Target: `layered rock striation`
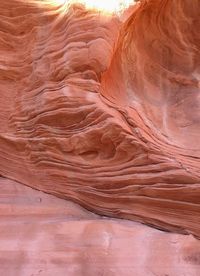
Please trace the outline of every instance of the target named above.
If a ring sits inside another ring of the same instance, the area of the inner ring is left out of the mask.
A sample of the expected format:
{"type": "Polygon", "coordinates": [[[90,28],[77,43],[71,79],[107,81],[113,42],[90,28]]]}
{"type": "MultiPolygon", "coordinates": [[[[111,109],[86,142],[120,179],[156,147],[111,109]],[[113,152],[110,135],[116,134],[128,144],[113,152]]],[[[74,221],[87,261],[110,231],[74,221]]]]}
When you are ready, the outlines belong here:
{"type": "Polygon", "coordinates": [[[42,191],[76,202],[90,210],[103,215],[139,221],[167,231],[176,231],[200,236],[200,146],[199,141],[200,129],[199,96],[200,52],[199,19],[200,5],[198,0],[157,0],[141,1],[122,17],[115,15],[110,16],[97,11],[88,11],[81,5],[65,6],[55,6],[45,1],[2,0],[0,4],[0,90],[0,174],[42,191]]]}

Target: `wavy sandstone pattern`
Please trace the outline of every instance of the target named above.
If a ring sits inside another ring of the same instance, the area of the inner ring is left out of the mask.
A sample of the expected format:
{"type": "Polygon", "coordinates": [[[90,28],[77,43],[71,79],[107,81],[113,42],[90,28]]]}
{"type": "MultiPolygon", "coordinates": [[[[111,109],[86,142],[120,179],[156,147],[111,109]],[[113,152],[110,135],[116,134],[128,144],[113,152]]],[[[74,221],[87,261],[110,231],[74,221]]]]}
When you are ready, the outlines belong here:
{"type": "Polygon", "coordinates": [[[1,91],[0,112],[0,174],[40,190],[71,200],[99,214],[136,220],[166,230],[192,234],[200,238],[200,146],[199,142],[200,128],[199,104],[200,80],[200,38],[199,31],[200,5],[198,0],[156,0],[143,1],[133,8],[130,17],[122,20],[115,16],[110,17],[94,11],[86,11],[82,5],[57,7],[37,1],[0,0],[0,87],[1,91]]]}

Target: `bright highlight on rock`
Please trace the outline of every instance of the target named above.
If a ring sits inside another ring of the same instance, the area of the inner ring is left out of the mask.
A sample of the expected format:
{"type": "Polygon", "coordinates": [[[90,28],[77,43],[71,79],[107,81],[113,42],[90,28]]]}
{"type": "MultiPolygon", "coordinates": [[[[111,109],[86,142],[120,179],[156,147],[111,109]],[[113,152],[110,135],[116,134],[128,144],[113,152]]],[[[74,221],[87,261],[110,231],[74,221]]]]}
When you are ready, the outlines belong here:
{"type": "Polygon", "coordinates": [[[120,12],[129,7],[129,5],[133,4],[134,2],[134,0],[53,0],[51,1],[55,3],[53,4],[63,5],[61,4],[66,4],[79,3],[84,4],[86,8],[90,9],[94,9],[105,12],[110,13],[116,13],[120,12]]]}

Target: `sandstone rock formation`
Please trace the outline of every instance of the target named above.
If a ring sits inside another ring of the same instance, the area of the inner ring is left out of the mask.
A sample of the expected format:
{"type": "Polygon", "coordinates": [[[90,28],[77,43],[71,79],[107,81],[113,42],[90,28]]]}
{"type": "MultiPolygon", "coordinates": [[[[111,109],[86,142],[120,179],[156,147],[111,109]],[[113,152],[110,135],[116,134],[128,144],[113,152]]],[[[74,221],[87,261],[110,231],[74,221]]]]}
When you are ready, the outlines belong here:
{"type": "Polygon", "coordinates": [[[200,242],[190,235],[183,235],[163,232],[131,221],[112,219],[97,216],[84,210],[80,207],[74,204],[43,193],[24,186],[11,180],[0,178],[0,275],[13,276],[63,276],[97,276],[101,275],[112,276],[148,276],[163,275],[175,276],[179,275],[184,276],[199,276],[200,262],[200,242]]]}
{"type": "Polygon", "coordinates": [[[142,222],[164,230],[192,234],[200,238],[200,147],[199,140],[200,130],[199,99],[200,49],[199,22],[200,4],[198,0],[149,0],[138,2],[126,15],[121,18],[87,10],[81,5],[67,6],[54,6],[45,1],[0,0],[0,91],[0,174],[42,191],[73,201],[90,210],[102,215],[129,219],[142,222]]]}

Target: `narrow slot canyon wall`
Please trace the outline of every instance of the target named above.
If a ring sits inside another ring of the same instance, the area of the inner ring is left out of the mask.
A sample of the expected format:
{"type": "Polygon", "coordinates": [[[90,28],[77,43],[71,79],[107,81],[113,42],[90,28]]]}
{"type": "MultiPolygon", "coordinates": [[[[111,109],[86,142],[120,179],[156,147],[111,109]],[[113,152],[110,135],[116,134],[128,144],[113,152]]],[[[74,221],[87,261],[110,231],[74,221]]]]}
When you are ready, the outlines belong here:
{"type": "Polygon", "coordinates": [[[18,181],[31,187],[72,201],[98,214],[137,221],[165,230],[194,235],[200,238],[200,109],[200,33],[200,4],[198,0],[152,0],[139,2],[129,10],[130,16],[122,19],[116,16],[109,16],[98,12],[85,10],[81,5],[58,7],[40,1],[0,0],[0,98],[0,175],[18,181]]]}

